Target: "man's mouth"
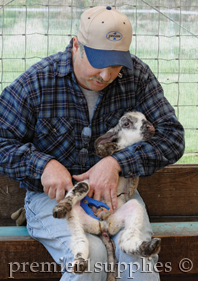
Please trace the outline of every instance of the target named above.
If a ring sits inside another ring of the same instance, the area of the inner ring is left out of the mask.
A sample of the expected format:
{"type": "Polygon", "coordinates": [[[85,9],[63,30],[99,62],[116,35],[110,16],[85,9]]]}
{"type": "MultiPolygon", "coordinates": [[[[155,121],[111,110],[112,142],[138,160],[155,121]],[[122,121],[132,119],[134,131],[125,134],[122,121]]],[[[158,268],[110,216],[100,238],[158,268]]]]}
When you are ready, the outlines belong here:
{"type": "Polygon", "coordinates": [[[91,79],[89,80],[93,80],[100,84],[109,84],[113,82],[113,80],[111,79],[107,80],[109,81],[105,81],[100,77],[94,76],[89,78],[91,79]]]}

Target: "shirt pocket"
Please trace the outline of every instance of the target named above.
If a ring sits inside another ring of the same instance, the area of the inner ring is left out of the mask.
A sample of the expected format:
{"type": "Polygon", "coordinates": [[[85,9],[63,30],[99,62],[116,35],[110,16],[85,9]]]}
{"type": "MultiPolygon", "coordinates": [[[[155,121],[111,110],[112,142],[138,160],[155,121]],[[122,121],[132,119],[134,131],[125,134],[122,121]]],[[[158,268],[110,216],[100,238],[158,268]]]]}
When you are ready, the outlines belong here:
{"type": "Polygon", "coordinates": [[[42,152],[53,156],[61,163],[66,166],[71,166],[75,161],[75,140],[74,125],[73,120],[66,117],[61,117],[59,118],[45,118],[39,119],[36,125],[35,130],[35,144],[38,150],[42,152]]]}

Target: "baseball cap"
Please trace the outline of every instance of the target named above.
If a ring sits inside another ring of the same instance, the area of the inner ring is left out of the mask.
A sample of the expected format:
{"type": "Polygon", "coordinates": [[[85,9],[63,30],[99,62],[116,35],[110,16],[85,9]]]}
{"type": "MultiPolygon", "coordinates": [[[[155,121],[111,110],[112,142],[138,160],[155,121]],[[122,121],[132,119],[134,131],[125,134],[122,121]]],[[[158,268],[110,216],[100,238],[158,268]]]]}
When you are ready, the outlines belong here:
{"type": "Polygon", "coordinates": [[[81,15],[81,19],[77,36],[80,43],[84,45],[86,55],[90,64],[95,68],[104,68],[110,66],[116,65],[125,66],[131,69],[133,68],[132,60],[129,52],[129,48],[131,43],[132,37],[132,27],[130,22],[128,18],[123,14],[112,7],[97,6],[87,10],[81,15]]]}

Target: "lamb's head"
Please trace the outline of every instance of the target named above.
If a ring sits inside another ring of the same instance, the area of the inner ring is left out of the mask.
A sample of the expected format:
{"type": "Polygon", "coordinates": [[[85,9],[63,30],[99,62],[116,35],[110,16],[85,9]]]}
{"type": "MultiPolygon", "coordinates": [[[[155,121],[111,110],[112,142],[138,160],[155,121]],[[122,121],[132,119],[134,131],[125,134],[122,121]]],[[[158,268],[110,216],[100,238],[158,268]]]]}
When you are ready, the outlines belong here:
{"type": "Polygon", "coordinates": [[[100,137],[95,141],[95,145],[96,153],[100,156],[105,156],[113,154],[116,151],[118,151],[128,146],[141,141],[147,141],[151,139],[154,134],[155,130],[152,124],[146,119],[145,115],[137,111],[132,112],[128,112],[121,117],[118,123],[114,128],[110,129],[107,133],[100,137]]]}
{"type": "Polygon", "coordinates": [[[145,115],[140,112],[136,111],[134,112],[129,112],[120,118],[119,123],[120,130],[118,132],[118,137],[117,141],[121,146],[122,142],[124,147],[125,147],[141,141],[147,141],[151,139],[153,137],[155,130],[152,124],[146,119],[145,115]]]}

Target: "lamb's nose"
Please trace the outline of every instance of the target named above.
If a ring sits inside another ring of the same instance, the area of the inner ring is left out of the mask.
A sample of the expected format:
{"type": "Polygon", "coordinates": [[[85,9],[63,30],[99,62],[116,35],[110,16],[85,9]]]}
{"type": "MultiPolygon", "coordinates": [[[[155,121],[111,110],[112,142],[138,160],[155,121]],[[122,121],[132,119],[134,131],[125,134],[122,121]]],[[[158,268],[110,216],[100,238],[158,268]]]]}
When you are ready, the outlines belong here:
{"type": "Polygon", "coordinates": [[[155,130],[155,128],[151,125],[147,124],[146,127],[152,132],[156,131],[155,130]]]}

